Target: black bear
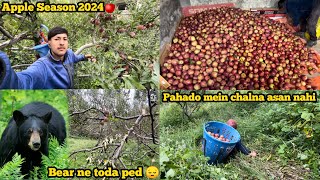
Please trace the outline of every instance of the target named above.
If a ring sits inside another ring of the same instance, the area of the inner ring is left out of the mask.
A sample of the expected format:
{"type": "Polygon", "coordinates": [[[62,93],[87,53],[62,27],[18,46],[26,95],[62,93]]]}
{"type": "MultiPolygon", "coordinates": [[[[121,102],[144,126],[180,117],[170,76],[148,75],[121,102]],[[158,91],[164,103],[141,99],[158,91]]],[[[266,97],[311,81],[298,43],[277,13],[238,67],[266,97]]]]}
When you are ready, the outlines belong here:
{"type": "Polygon", "coordinates": [[[20,154],[22,158],[26,158],[22,165],[21,170],[22,174],[27,174],[27,178],[29,175],[29,171],[33,169],[34,166],[41,166],[41,152],[48,157],[48,141],[49,135],[56,137],[60,145],[64,143],[66,136],[66,130],[65,121],[62,115],[53,107],[48,104],[40,102],[33,102],[26,105],[19,110],[15,110],[13,113],[13,116],[7,126],[2,135],[0,143],[0,168],[7,162],[12,160],[13,155],[16,153],[20,154]]]}

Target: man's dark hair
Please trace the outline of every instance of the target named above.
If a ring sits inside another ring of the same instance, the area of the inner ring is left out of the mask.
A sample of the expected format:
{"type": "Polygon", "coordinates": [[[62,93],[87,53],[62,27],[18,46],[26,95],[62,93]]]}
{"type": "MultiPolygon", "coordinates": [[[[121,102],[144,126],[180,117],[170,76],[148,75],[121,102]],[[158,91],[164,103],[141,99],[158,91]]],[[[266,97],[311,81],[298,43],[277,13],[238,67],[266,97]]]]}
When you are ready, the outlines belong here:
{"type": "Polygon", "coordinates": [[[50,39],[58,34],[67,34],[68,36],[68,32],[65,28],[59,27],[55,27],[51,29],[48,33],[48,40],[50,40],[50,39]]]}

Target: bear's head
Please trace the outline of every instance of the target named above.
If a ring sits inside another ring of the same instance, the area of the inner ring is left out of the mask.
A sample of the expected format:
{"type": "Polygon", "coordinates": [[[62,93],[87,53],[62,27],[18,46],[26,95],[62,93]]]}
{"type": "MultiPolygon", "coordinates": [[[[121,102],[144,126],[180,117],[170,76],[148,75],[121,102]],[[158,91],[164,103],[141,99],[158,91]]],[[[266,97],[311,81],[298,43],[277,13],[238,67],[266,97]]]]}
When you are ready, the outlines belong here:
{"type": "Polygon", "coordinates": [[[19,140],[22,144],[24,147],[29,148],[34,151],[38,151],[41,147],[41,145],[46,144],[48,139],[48,124],[50,121],[52,116],[52,112],[49,112],[44,115],[40,117],[33,115],[25,115],[20,111],[17,110],[13,112],[13,118],[15,121],[17,125],[18,129],[18,136],[19,140]]]}

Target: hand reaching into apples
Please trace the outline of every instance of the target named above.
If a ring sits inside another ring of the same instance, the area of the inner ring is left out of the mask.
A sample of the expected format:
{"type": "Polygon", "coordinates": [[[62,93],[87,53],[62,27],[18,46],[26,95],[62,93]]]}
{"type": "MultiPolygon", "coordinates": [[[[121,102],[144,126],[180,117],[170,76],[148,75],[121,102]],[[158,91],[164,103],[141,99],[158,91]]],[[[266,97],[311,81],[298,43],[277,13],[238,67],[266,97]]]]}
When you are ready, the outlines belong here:
{"type": "Polygon", "coordinates": [[[90,61],[94,63],[97,61],[95,57],[94,57],[90,54],[86,54],[85,57],[88,61],[90,61]]]}

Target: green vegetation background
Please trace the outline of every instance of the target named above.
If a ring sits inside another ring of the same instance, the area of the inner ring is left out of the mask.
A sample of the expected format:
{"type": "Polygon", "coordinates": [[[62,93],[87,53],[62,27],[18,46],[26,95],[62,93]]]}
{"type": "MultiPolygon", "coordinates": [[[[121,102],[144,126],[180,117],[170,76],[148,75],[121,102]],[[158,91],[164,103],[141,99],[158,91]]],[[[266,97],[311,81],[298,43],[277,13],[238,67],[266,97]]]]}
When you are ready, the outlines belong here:
{"type": "Polygon", "coordinates": [[[68,100],[66,96],[66,92],[63,90],[0,90],[0,97],[1,100],[0,105],[0,135],[5,128],[7,124],[12,116],[13,111],[21,108],[25,105],[32,102],[37,101],[47,103],[51,105],[57,109],[63,116],[67,123],[67,130],[68,128],[68,100]]]}

